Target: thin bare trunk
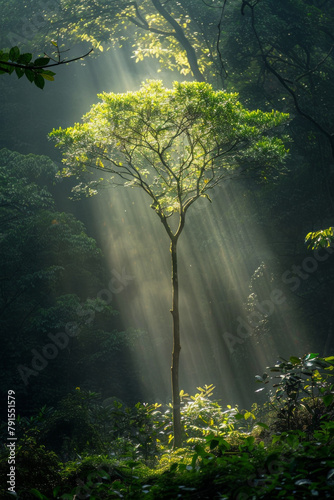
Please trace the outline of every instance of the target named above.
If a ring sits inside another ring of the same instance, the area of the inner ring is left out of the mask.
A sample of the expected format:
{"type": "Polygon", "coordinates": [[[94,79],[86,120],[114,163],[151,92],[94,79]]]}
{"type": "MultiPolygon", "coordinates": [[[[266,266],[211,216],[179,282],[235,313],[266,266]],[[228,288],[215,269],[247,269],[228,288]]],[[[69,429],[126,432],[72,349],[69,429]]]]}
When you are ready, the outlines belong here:
{"type": "Polygon", "coordinates": [[[179,360],[181,347],[180,342],[179,302],[178,276],[177,261],[177,238],[173,237],[171,241],[171,248],[170,246],[172,262],[172,307],[171,311],[173,319],[173,341],[172,364],[171,368],[172,390],[173,418],[174,445],[174,449],[178,448],[182,446],[181,406],[179,383],[179,360]]]}

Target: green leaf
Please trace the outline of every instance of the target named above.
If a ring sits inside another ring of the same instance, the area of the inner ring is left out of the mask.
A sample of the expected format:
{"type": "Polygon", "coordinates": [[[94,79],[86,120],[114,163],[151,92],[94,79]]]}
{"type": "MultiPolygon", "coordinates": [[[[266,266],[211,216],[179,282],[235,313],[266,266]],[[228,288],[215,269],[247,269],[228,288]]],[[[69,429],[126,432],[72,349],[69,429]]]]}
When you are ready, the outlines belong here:
{"type": "Polygon", "coordinates": [[[25,71],[23,68],[19,68],[17,67],[16,66],[15,71],[17,75],[19,79],[20,78],[24,75],[25,71]]]}
{"type": "Polygon", "coordinates": [[[251,446],[253,445],[255,441],[255,437],[253,436],[248,436],[245,440],[245,442],[244,440],[246,446],[251,446]]]}
{"type": "Polygon", "coordinates": [[[7,73],[8,74],[12,74],[15,68],[16,67],[12,66],[6,65],[6,63],[1,61],[0,62],[0,70],[1,74],[7,73]]]}
{"type": "Polygon", "coordinates": [[[16,62],[18,59],[20,55],[20,51],[18,47],[16,46],[14,47],[12,47],[9,52],[9,59],[14,62],[16,62]]]}
{"type": "Polygon", "coordinates": [[[17,63],[22,64],[28,64],[31,60],[32,58],[32,54],[30,53],[24,53],[19,56],[17,60],[17,63]]]}
{"type": "MultiPolygon", "coordinates": [[[[51,76],[55,76],[56,74],[56,73],[49,70],[46,70],[44,68],[41,74],[45,74],[51,76]]],[[[103,180],[102,178],[101,180],[103,180]]]]}
{"type": "Polygon", "coordinates": [[[300,359],[300,358],[293,356],[292,355],[289,359],[289,361],[293,364],[299,364],[301,360],[300,359]]]}
{"type": "Polygon", "coordinates": [[[30,82],[33,82],[35,78],[35,75],[33,71],[29,69],[25,69],[25,75],[30,82]]]}
{"type": "Polygon", "coordinates": [[[0,52],[0,62],[4,61],[5,62],[9,60],[9,53],[0,52]]]}
{"type": "Polygon", "coordinates": [[[319,356],[319,353],[311,353],[307,355],[305,359],[306,361],[311,360],[319,356]]]}
{"type": "Polygon", "coordinates": [[[323,397],[323,401],[325,405],[326,406],[330,406],[332,404],[334,397],[334,395],[333,394],[329,394],[323,397]]]}
{"type": "Polygon", "coordinates": [[[44,72],[39,74],[46,80],[50,81],[54,81],[54,76],[52,76],[56,73],[51,74],[53,75],[48,74],[52,72],[46,72],[42,71],[44,72]]]}
{"type": "Polygon", "coordinates": [[[40,73],[36,73],[38,74],[35,74],[34,81],[35,84],[38,88],[43,89],[45,85],[45,81],[43,77],[40,73]]]}
{"type": "Polygon", "coordinates": [[[281,437],[282,436],[276,435],[275,434],[272,438],[272,444],[274,444],[279,441],[280,441],[281,437]]]}
{"type": "Polygon", "coordinates": [[[61,490],[61,486],[57,486],[57,487],[53,489],[53,495],[55,499],[58,495],[58,494],[61,490]]]}
{"type": "Polygon", "coordinates": [[[41,57],[43,58],[38,58],[33,62],[34,66],[45,66],[49,63],[50,59],[51,58],[41,57]]]}
{"type": "Polygon", "coordinates": [[[200,456],[202,457],[207,455],[207,454],[204,449],[203,447],[202,447],[198,444],[196,444],[194,448],[195,452],[200,456]]]}
{"type": "Polygon", "coordinates": [[[262,422],[258,422],[257,424],[256,422],[256,425],[268,430],[269,430],[269,426],[266,424],[262,422]]]}
{"type": "Polygon", "coordinates": [[[218,446],[219,442],[220,441],[216,439],[212,439],[210,442],[210,450],[212,450],[218,446]]]}
{"type": "Polygon", "coordinates": [[[32,493],[40,500],[48,500],[46,496],[39,492],[37,489],[33,488],[29,491],[32,493]]]}
{"type": "Polygon", "coordinates": [[[220,447],[221,451],[223,451],[227,449],[227,450],[231,448],[231,446],[225,439],[221,438],[220,440],[219,438],[219,449],[220,447]]]}

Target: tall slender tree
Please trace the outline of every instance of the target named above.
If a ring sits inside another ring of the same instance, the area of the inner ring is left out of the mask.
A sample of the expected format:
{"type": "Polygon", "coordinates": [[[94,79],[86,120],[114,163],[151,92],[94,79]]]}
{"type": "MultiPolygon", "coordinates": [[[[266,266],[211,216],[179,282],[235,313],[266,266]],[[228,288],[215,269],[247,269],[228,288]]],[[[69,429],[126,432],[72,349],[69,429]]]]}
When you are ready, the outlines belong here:
{"type": "MultiPolygon", "coordinates": [[[[80,123],[70,128],[54,130],[51,135],[64,150],[64,176],[75,175],[81,178],[88,170],[97,169],[113,176],[114,181],[124,186],[141,188],[151,200],[151,207],[158,216],[170,240],[172,276],[172,298],[173,348],[171,369],[174,436],[174,448],[180,447],[182,443],[182,433],[180,413],[179,364],[181,345],[180,339],[179,286],[177,260],[177,244],[185,225],[186,215],[192,204],[201,197],[209,199],[209,192],[223,181],[249,169],[256,169],[260,175],[265,175],[271,167],[281,164],[286,154],[283,142],[271,133],[273,128],[286,122],[289,115],[275,112],[248,111],[237,101],[237,94],[229,94],[222,91],[215,92],[208,83],[175,83],[172,89],[165,89],[160,81],[152,81],[143,85],[139,91],[122,94],[106,93],[100,95],[101,102],[93,106],[80,123]]],[[[99,181],[90,181],[84,187],[86,191],[93,193],[99,181]]]]}

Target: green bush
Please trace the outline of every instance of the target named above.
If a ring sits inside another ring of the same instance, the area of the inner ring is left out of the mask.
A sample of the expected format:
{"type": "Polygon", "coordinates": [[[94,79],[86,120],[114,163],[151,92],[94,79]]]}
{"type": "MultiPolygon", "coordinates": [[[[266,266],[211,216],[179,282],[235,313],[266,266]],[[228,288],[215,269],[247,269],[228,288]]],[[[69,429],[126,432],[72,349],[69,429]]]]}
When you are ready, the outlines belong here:
{"type": "MultiPolygon", "coordinates": [[[[269,370],[277,375],[273,378],[280,380],[272,386],[277,389],[270,398],[269,405],[269,413],[274,420],[272,424],[274,430],[278,431],[291,430],[304,430],[310,433],[319,428],[321,423],[325,420],[331,420],[334,416],[334,356],[322,358],[317,354],[311,353],[300,358],[296,357],[290,357],[289,361],[283,359],[269,370]]],[[[256,376],[258,382],[266,384],[270,382],[268,374],[264,372],[263,376],[256,376]]]]}
{"type": "MultiPolygon", "coordinates": [[[[36,499],[36,496],[30,491],[33,489],[40,491],[48,498],[52,498],[53,489],[61,482],[61,476],[60,472],[63,465],[59,460],[56,454],[52,451],[47,450],[45,446],[37,444],[35,438],[26,436],[19,440],[16,450],[15,464],[16,472],[15,476],[17,491],[17,498],[24,500],[36,499]]],[[[0,470],[2,477],[6,477],[8,470],[7,455],[3,454],[0,465],[0,470]]],[[[3,495],[1,498],[5,498],[3,495]]]]}

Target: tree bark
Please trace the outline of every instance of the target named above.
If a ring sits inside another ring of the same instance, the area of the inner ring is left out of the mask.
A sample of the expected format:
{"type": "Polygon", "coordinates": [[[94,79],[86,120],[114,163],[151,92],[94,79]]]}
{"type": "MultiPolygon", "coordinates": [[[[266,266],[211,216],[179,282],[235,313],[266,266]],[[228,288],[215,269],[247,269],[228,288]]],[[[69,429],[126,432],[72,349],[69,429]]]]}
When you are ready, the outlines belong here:
{"type": "Polygon", "coordinates": [[[177,263],[177,237],[173,237],[171,240],[171,247],[170,247],[172,263],[172,307],[171,312],[173,320],[173,340],[172,363],[171,369],[172,391],[173,419],[174,449],[182,447],[181,407],[179,383],[179,360],[181,347],[180,342],[179,302],[178,274],[177,263]]]}

